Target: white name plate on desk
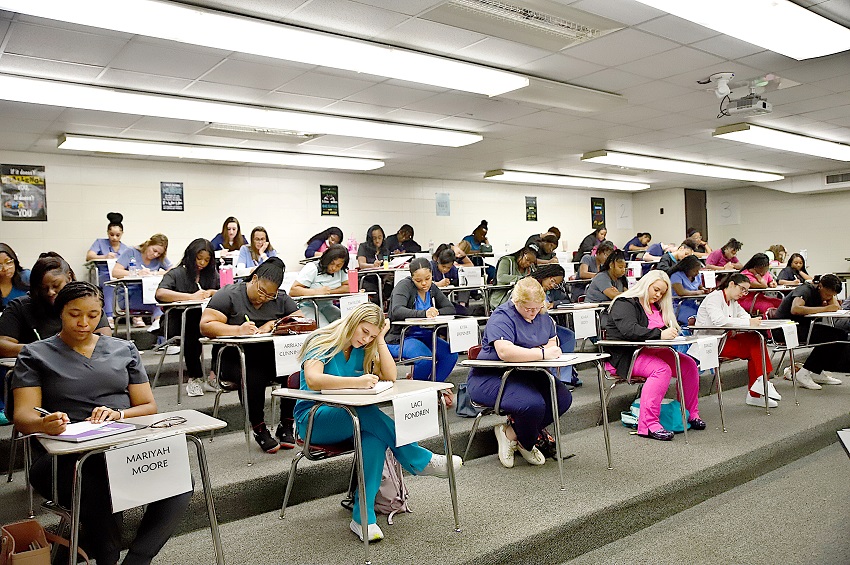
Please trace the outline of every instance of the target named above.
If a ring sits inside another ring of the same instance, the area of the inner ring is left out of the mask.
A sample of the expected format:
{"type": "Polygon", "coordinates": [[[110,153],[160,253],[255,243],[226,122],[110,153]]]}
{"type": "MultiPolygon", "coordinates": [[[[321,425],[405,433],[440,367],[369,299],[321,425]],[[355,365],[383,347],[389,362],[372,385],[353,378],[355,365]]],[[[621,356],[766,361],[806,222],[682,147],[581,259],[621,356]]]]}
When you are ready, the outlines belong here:
{"type": "Polygon", "coordinates": [[[716,337],[713,336],[700,339],[691,345],[687,353],[698,360],[700,370],[712,369],[719,366],[718,341],[716,337]]]}
{"type": "Polygon", "coordinates": [[[431,437],[439,434],[439,426],[437,416],[437,393],[433,390],[426,390],[398,397],[393,400],[393,405],[397,447],[431,437]]]}
{"type": "Polygon", "coordinates": [[[799,341],[797,331],[797,324],[788,324],[781,326],[784,334],[786,346],[790,348],[796,347],[799,345],[799,341]]]}
{"type": "Polygon", "coordinates": [[[364,293],[356,293],[349,295],[340,297],[339,301],[340,305],[341,317],[344,318],[348,316],[358,305],[368,302],[368,296],[364,293]]]}
{"type": "Polygon", "coordinates": [[[591,309],[581,309],[573,311],[573,321],[575,334],[575,338],[578,339],[593,337],[597,337],[596,316],[595,311],[591,309]]]}
{"type": "Polygon", "coordinates": [[[148,276],[142,277],[143,303],[146,304],[156,304],[155,293],[163,277],[162,275],[157,275],[155,276],[148,276]]]}
{"type": "Polygon", "coordinates": [[[711,289],[716,288],[717,284],[716,283],[716,275],[714,271],[702,271],[703,283],[703,287],[711,289]]]}
{"type": "Polygon", "coordinates": [[[477,320],[460,318],[461,319],[455,319],[449,322],[447,328],[451,352],[469,351],[469,348],[479,344],[478,328],[478,324],[477,320]]]}
{"type": "Polygon", "coordinates": [[[118,512],[191,491],[192,487],[187,446],[185,436],[182,432],[164,437],[135,443],[109,450],[105,452],[112,503],[112,512],[118,512]]]}
{"type": "Polygon", "coordinates": [[[298,354],[302,346],[310,334],[297,334],[286,336],[274,336],[273,341],[275,351],[276,375],[280,376],[287,377],[294,372],[300,371],[300,363],[298,358],[298,354]]]}

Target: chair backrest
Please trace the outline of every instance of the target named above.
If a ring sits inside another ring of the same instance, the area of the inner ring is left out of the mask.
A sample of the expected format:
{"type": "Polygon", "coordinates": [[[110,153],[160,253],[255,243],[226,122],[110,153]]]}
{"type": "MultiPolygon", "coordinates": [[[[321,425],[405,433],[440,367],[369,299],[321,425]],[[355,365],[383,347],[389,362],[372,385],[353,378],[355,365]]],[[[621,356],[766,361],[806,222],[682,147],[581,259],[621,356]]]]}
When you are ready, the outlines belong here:
{"type": "Polygon", "coordinates": [[[468,359],[472,360],[476,360],[477,359],[482,347],[481,345],[475,345],[471,347],[470,348],[467,353],[468,359]]]}
{"type": "Polygon", "coordinates": [[[298,372],[292,372],[287,379],[286,388],[293,389],[300,389],[300,371],[298,372]]]}
{"type": "Polygon", "coordinates": [[[687,325],[690,326],[691,326],[695,325],[696,321],[696,316],[689,316],[687,321],[687,325]]]}
{"type": "Polygon", "coordinates": [[[584,303],[586,300],[586,294],[582,294],[577,297],[577,303],[584,303]]]}

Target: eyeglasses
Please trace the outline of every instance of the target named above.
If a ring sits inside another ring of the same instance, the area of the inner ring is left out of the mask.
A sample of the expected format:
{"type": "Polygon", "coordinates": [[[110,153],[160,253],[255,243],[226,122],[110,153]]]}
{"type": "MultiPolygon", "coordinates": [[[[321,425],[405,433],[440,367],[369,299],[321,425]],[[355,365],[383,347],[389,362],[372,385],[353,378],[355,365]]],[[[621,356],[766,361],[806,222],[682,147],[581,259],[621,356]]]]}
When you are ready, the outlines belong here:
{"type": "Polygon", "coordinates": [[[258,282],[256,284],[258,293],[260,296],[269,300],[276,300],[279,294],[279,290],[272,294],[267,293],[260,285],[258,282]]]}
{"type": "Polygon", "coordinates": [[[13,268],[14,270],[15,264],[13,260],[10,260],[0,263],[0,269],[13,268]]]}
{"type": "Polygon", "coordinates": [[[183,424],[187,422],[186,418],[179,416],[171,416],[158,421],[151,424],[147,427],[154,429],[161,429],[168,428],[183,424]]]}
{"type": "Polygon", "coordinates": [[[542,311],[543,307],[528,307],[522,306],[518,304],[517,306],[519,310],[520,310],[525,313],[530,314],[536,314],[542,311]]]}
{"type": "Polygon", "coordinates": [[[741,295],[742,296],[747,296],[749,293],[749,289],[742,288],[741,295]]]}

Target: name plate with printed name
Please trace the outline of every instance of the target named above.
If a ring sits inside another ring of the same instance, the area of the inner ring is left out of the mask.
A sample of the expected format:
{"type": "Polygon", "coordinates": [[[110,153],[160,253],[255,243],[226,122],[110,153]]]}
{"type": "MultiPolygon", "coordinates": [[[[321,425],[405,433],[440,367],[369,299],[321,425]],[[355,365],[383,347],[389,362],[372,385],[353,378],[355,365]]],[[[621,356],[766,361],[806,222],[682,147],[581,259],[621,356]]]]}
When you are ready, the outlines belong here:
{"type": "Polygon", "coordinates": [[[347,317],[354,309],[361,304],[368,302],[368,296],[364,293],[356,293],[340,297],[339,302],[340,306],[341,316],[343,318],[347,317]]]}
{"type": "Polygon", "coordinates": [[[439,427],[437,416],[437,393],[433,390],[426,390],[409,394],[393,399],[394,418],[396,433],[396,446],[398,447],[438,435],[439,427]]]}
{"type": "Polygon", "coordinates": [[[797,324],[787,324],[782,326],[782,330],[784,335],[786,346],[790,348],[797,347],[799,344],[797,329],[797,324]]]}
{"type": "Polygon", "coordinates": [[[449,338],[450,350],[454,353],[468,350],[479,343],[478,324],[477,320],[460,318],[452,320],[448,323],[447,332],[449,338]]]}
{"type": "Polygon", "coordinates": [[[173,433],[165,437],[133,443],[106,451],[105,455],[113,512],[118,512],[188,492],[193,489],[185,433],[173,433]]]}
{"type": "Polygon", "coordinates": [[[703,279],[703,287],[711,289],[716,288],[717,284],[716,279],[716,273],[713,271],[705,271],[702,273],[703,279]]]}
{"type": "Polygon", "coordinates": [[[596,315],[593,309],[583,309],[581,310],[575,310],[572,315],[576,340],[591,337],[597,337],[596,315]]]}
{"type": "Polygon", "coordinates": [[[302,346],[310,334],[309,333],[284,336],[274,336],[273,341],[275,351],[276,375],[286,377],[295,372],[300,370],[300,363],[298,356],[302,346]]]}
{"type": "Polygon", "coordinates": [[[713,336],[709,336],[701,339],[691,345],[687,353],[698,360],[700,370],[712,369],[719,366],[718,338],[713,336]]]}
{"type": "Polygon", "coordinates": [[[142,277],[143,303],[146,304],[155,304],[156,302],[155,293],[163,277],[162,275],[157,275],[153,276],[148,276],[142,277]]]}

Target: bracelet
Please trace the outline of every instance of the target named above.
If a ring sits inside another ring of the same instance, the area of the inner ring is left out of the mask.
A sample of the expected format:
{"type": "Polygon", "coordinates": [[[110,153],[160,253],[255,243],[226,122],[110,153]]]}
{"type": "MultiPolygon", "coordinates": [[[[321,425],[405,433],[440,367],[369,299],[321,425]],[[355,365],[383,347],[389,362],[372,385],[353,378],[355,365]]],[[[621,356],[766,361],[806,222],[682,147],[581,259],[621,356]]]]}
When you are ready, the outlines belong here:
{"type": "Polygon", "coordinates": [[[119,420],[123,420],[125,417],[125,411],[123,410],[118,410],[119,414],[119,420]]]}
{"type": "Polygon", "coordinates": [[[540,347],[541,353],[542,355],[541,360],[545,360],[545,347],[541,345],[540,347]]]}

